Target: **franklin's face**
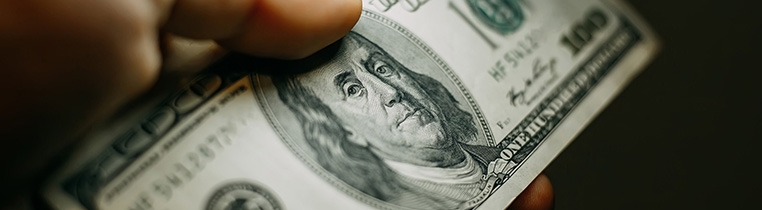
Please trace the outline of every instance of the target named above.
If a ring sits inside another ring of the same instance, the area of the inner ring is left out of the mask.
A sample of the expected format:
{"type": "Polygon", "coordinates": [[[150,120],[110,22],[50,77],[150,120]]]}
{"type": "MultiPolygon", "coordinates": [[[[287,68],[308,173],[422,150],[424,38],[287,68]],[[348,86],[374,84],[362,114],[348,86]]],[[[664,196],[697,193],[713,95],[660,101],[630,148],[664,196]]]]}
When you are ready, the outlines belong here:
{"type": "Polygon", "coordinates": [[[379,151],[389,153],[386,155],[397,155],[424,150],[437,149],[451,146],[454,142],[446,139],[442,123],[441,112],[431,99],[411,77],[402,71],[403,67],[380,50],[372,46],[361,47],[351,40],[345,40],[341,55],[319,69],[298,78],[302,85],[312,90],[321,101],[326,104],[351,132],[351,138],[361,139],[371,147],[375,147],[379,151]]]}

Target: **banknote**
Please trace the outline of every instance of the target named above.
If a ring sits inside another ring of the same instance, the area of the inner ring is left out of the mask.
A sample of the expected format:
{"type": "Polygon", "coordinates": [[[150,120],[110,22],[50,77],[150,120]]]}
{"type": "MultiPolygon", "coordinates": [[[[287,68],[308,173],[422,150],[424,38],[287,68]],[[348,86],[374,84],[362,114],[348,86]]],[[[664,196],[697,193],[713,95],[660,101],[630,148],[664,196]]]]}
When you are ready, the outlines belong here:
{"type": "Polygon", "coordinates": [[[267,60],[234,53],[226,55],[188,83],[187,87],[153,103],[152,107],[115,126],[92,134],[45,184],[40,196],[54,209],[160,210],[179,209],[215,210],[220,209],[501,209],[507,206],[639,71],[654,55],[659,45],[655,36],[645,23],[621,1],[592,0],[365,0],[361,20],[344,38],[309,57],[298,61],[267,60]]]}

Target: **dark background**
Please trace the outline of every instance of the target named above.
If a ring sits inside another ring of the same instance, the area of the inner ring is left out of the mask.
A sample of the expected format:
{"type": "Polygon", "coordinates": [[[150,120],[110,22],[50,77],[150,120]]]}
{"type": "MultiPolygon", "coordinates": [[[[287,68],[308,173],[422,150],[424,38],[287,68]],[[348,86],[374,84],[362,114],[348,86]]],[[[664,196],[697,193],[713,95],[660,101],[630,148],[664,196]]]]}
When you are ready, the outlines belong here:
{"type": "Polygon", "coordinates": [[[762,209],[762,51],[762,7],[752,1],[720,1],[698,0],[690,1],[630,0],[630,4],[649,22],[661,39],[663,45],[659,55],[574,141],[546,170],[554,185],[556,195],[556,209],[762,209]]]}

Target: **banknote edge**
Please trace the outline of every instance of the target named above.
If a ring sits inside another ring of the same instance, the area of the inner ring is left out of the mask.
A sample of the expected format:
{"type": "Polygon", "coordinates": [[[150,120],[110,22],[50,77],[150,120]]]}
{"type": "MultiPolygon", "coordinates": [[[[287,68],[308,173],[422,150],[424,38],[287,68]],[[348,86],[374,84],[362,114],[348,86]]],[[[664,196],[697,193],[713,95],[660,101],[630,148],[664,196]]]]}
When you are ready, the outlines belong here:
{"type": "Polygon", "coordinates": [[[618,15],[626,18],[640,32],[641,42],[631,47],[630,52],[622,56],[608,75],[599,82],[598,86],[614,85],[611,89],[599,88],[592,89],[587,95],[585,99],[579,102],[576,106],[581,107],[573,110],[566,115],[567,121],[576,120],[580,123],[563,123],[557,126],[535,150],[532,155],[537,155],[524,161],[521,167],[517,167],[508,181],[496,191],[483,203],[476,209],[503,209],[511,204],[520,193],[578,136],[583,132],[586,127],[598,117],[619,94],[623,91],[651,64],[661,51],[663,46],[662,40],[642,16],[638,14],[628,2],[618,0],[600,1],[613,10],[618,15]]]}

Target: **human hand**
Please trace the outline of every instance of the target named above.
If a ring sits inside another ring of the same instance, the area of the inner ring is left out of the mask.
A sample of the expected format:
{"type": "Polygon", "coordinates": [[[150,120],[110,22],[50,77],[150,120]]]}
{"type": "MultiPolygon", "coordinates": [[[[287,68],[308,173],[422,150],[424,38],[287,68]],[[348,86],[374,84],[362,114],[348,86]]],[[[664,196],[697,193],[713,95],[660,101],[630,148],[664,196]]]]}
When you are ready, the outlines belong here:
{"type": "MultiPolygon", "coordinates": [[[[58,152],[89,128],[106,118],[152,87],[162,73],[161,68],[171,61],[173,51],[168,49],[166,35],[171,34],[197,39],[210,39],[230,49],[264,57],[295,58],[304,57],[338,39],[352,27],[359,17],[360,0],[222,0],[98,1],[92,0],[58,1],[25,0],[0,2],[0,62],[4,65],[6,82],[0,84],[4,92],[0,96],[5,100],[0,105],[0,134],[5,143],[15,145],[0,148],[0,167],[11,172],[0,175],[1,187],[18,190],[1,194],[10,204],[12,209],[23,209],[29,200],[16,199],[18,195],[25,193],[44,165],[58,152]]],[[[517,198],[509,209],[547,209],[552,206],[552,190],[546,176],[541,175],[517,198]]]]}
{"type": "Polygon", "coordinates": [[[0,194],[4,198],[25,193],[51,158],[89,128],[99,123],[154,86],[164,67],[173,56],[173,52],[186,53],[167,46],[169,34],[195,39],[208,39],[228,48],[259,56],[285,58],[298,58],[306,56],[335,41],[348,32],[359,18],[361,10],[361,0],[116,0],[31,0],[15,1],[0,1],[0,63],[4,67],[0,108],[0,135],[4,145],[0,150],[0,166],[5,172],[0,175],[0,187],[8,190],[0,194]]]}

